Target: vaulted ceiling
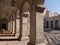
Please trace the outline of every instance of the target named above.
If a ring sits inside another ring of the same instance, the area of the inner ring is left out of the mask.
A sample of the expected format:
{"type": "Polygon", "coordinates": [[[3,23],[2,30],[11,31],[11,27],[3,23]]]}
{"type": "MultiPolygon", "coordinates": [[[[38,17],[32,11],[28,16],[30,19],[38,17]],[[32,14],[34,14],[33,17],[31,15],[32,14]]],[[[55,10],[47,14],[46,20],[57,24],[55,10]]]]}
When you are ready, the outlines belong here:
{"type": "MultiPolygon", "coordinates": [[[[0,0],[0,19],[4,19],[5,17],[7,19],[9,18],[9,16],[13,15],[16,12],[16,7],[15,6],[12,6],[13,3],[12,3],[12,0],[0,0]]],[[[44,0],[36,0],[36,3],[39,5],[39,4],[43,4],[44,0]]],[[[18,0],[17,0],[18,1],[18,0]]],[[[20,1],[20,0],[19,1],[20,1]]],[[[19,3],[20,3],[20,2],[19,3]]],[[[26,6],[27,7],[27,6],[26,6]]],[[[24,8],[25,8],[25,7],[24,8]]]]}
{"type": "Polygon", "coordinates": [[[8,19],[9,17],[10,16],[14,14],[16,10],[16,7],[14,6],[12,6],[12,0],[0,0],[0,19],[4,19],[4,18],[8,19]]]}

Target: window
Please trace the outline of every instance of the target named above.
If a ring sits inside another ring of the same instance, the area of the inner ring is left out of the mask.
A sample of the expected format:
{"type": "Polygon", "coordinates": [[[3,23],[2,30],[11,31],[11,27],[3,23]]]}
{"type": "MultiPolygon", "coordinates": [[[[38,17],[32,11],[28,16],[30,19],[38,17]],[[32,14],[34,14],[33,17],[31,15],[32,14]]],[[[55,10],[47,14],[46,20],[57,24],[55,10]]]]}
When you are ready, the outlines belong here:
{"type": "Polygon", "coordinates": [[[53,28],[53,21],[50,21],[50,28],[53,28]]]}
{"type": "Polygon", "coordinates": [[[50,22],[46,21],[46,28],[49,28],[49,23],[50,22]]]}

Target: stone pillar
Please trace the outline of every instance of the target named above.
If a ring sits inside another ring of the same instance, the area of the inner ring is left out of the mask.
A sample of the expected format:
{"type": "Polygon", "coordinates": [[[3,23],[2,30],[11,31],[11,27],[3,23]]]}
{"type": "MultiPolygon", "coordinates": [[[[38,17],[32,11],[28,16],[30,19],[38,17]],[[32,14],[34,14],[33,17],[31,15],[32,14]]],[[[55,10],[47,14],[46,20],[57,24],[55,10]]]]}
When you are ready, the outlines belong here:
{"type": "Polygon", "coordinates": [[[58,19],[58,30],[60,26],[59,27],[59,23],[60,21],[58,19]]]}
{"type": "Polygon", "coordinates": [[[36,9],[32,9],[30,16],[30,43],[27,44],[30,45],[39,45],[44,42],[44,33],[43,22],[44,20],[42,15],[44,14],[41,15],[40,13],[36,13],[35,10],[36,9]]]}
{"type": "Polygon", "coordinates": [[[8,31],[10,31],[10,22],[8,22],[8,31]]]}
{"type": "Polygon", "coordinates": [[[12,21],[10,21],[10,32],[12,32],[12,21]]]}
{"type": "MultiPolygon", "coordinates": [[[[16,30],[18,31],[15,31],[19,34],[20,32],[19,33],[20,27],[20,21],[17,17],[16,19],[16,30]]],[[[19,36],[19,35],[15,34],[18,36],[19,36]]]]}
{"type": "Polygon", "coordinates": [[[59,30],[60,28],[60,20],[58,20],[59,24],[59,30]]]}
{"type": "Polygon", "coordinates": [[[10,19],[9,24],[10,22],[10,31],[12,34],[13,28],[13,17],[11,15],[10,19]]]}
{"type": "Polygon", "coordinates": [[[12,32],[12,22],[10,20],[8,23],[8,31],[12,32]]]}
{"type": "Polygon", "coordinates": [[[30,36],[30,13],[28,17],[27,16],[28,20],[27,18],[28,23],[27,21],[28,25],[27,23],[28,34],[29,38],[30,36]]]}
{"type": "Polygon", "coordinates": [[[30,8],[30,43],[29,41],[28,45],[35,45],[36,43],[36,13],[35,8],[34,6],[31,10],[30,8]]]}
{"type": "Polygon", "coordinates": [[[12,33],[13,31],[13,14],[12,17],[11,21],[12,19],[12,33]]]}
{"type": "Polygon", "coordinates": [[[44,20],[44,28],[46,28],[46,17],[44,20]]]}
{"type": "Polygon", "coordinates": [[[15,20],[13,20],[13,35],[15,32],[15,20]]]}
{"type": "Polygon", "coordinates": [[[12,33],[15,34],[16,32],[16,28],[14,27],[16,27],[15,23],[16,25],[15,14],[13,14],[12,19],[12,25],[13,23],[12,27],[13,25],[13,29],[12,33]]]}
{"type": "Polygon", "coordinates": [[[20,41],[22,37],[22,14],[20,14],[20,32],[19,30],[20,34],[20,41]]]}
{"type": "Polygon", "coordinates": [[[21,15],[23,16],[20,16],[20,32],[21,40],[25,40],[30,38],[28,37],[29,35],[29,31],[31,30],[27,29],[31,26],[28,27],[28,26],[30,22],[28,22],[28,15],[31,13],[27,12],[23,12],[21,15]]]}
{"type": "Polygon", "coordinates": [[[53,20],[53,30],[55,27],[55,20],[53,20]]]}
{"type": "Polygon", "coordinates": [[[28,38],[29,33],[28,26],[28,17],[22,17],[22,40],[27,40],[28,38]]]}
{"type": "Polygon", "coordinates": [[[37,12],[36,13],[36,45],[39,44],[43,43],[44,41],[44,27],[43,24],[44,26],[44,22],[43,13],[41,16],[41,13],[37,12]]]}
{"type": "Polygon", "coordinates": [[[50,20],[48,21],[49,23],[49,28],[47,29],[50,29],[50,20]]]}

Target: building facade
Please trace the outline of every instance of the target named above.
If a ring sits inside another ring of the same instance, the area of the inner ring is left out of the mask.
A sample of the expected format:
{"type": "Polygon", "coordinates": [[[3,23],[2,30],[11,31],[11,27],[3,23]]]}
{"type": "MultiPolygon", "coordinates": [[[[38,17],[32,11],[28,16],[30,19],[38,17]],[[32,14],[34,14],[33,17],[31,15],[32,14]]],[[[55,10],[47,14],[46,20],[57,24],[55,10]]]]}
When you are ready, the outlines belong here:
{"type": "Polygon", "coordinates": [[[58,13],[54,12],[53,12],[46,10],[47,14],[48,15],[44,14],[47,16],[43,18],[45,18],[44,21],[45,19],[44,24],[45,25],[44,28],[50,30],[56,30],[60,29],[60,15],[58,13]]]}

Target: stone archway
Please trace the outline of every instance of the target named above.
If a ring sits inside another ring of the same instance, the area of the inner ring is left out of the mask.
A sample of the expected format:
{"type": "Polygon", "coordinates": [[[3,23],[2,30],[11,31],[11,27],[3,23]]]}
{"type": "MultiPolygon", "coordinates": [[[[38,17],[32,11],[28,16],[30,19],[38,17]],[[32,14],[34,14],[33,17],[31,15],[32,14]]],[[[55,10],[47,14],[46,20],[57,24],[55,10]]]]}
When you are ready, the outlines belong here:
{"type": "Polygon", "coordinates": [[[30,30],[29,27],[30,29],[30,16],[29,7],[29,3],[27,2],[26,1],[22,8],[21,19],[22,17],[21,21],[22,20],[21,24],[22,22],[22,40],[27,39],[29,38],[30,32],[29,34],[30,30]]]}
{"type": "MultiPolygon", "coordinates": [[[[37,10],[40,8],[42,7],[37,7],[38,9],[36,10],[36,1],[35,0],[31,1],[33,0],[25,0],[25,3],[24,0],[19,4],[18,5],[19,9],[20,7],[20,40],[22,37],[22,14],[23,10],[22,12],[23,8],[24,5],[27,1],[29,5],[30,17],[30,42],[27,44],[31,45],[35,45],[39,44],[44,41],[43,38],[44,40],[43,34],[44,36],[43,31],[43,16],[40,15],[42,14],[37,10]],[[19,7],[19,5],[20,5],[20,6],[19,7]]],[[[42,10],[40,11],[43,12],[42,10]]],[[[43,10],[45,9],[41,8],[43,9],[43,10]]],[[[26,11],[26,10],[25,9],[25,11],[26,11]]]]}
{"type": "MultiPolygon", "coordinates": [[[[28,8],[30,13],[30,41],[29,44],[33,45],[32,44],[35,45],[36,42],[36,12],[35,12],[35,3],[33,2],[34,4],[32,5],[32,3],[30,3],[29,1],[27,1],[28,2],[29,8],[28,8]],[[31,4],[31,5],[30,5],[31,4]],[[31,7],[32,6],[32,7],[31,7]]],[[[20,12],[21,13],[21,15],[20,15],[20,33],[22,38],[22,12],[20,12]]],[[[22,8],[21,8],[22,10],[19,10],[22,11],[23,9],[22,9],[25,3],[24,2],[22,3],[23,5],[22,5],[22,8]]],[[[25,1],[26,2],[26,1],[25,1]]],[[[26,10],[25,10],[26,11],[26,10]]]]}

